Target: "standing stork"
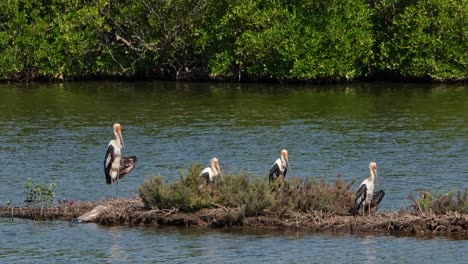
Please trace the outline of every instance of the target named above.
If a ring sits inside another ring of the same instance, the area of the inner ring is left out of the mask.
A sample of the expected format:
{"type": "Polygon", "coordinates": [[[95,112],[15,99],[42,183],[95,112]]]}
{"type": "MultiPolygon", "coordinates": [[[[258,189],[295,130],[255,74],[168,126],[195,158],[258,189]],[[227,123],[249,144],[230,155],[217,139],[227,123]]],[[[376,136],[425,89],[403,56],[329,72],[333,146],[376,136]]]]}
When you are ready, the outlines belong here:
{"type": "Polygon", "coordinates": [[[109,142],[104,161],[104,170],[107,184],[111,184],[111,195],[113,198],[113,189],[112,187],[114,182],[117,182],[117,197],[118,195],[118,181],[133,170],[135,168],[137,161],[137,156],[126,157],[122,157],[122,150],[124,147],[124,143],[122,134],[121,129],[121,125],[118,123],[114,123],[113,128],[115,138],[109,142]]]}
{"type": "Polygon", "coordinates": [[[204,178],[206,183],[213,182],[215,177],[222,174],[219,166],[219,162],[217,158],[215,157],[214,156],[211,160],[211,166],[204,169],[202,171],[198,176],[204,178]]]}
{"type": "Polygon", "coordinates": [[[269,173],[269,181],[270,183],[280,176],[286,177],[286,174],[289,168],[288,153],[289,152],[285,149],[284,148],[281,152],[281,157],[277,159],[273,165],[272,166],[269,173]]]}
{"type": "Polygon", "coordinates": [[[377,163],[374,162],[370,162],[369,167],[370,173],[370,177],[364,180],[361,184],[357,192],[356,191],[355,203],[354,207],[350,210],[353,215],[364,213],[367,210],[370,215],[371,212],[371,208],[378,206],[382,200],[385,194],[384,190],[377,191],[379,192],[374,192],[374,178],[376,181],[376,187],[378,184],[377,163]]]}

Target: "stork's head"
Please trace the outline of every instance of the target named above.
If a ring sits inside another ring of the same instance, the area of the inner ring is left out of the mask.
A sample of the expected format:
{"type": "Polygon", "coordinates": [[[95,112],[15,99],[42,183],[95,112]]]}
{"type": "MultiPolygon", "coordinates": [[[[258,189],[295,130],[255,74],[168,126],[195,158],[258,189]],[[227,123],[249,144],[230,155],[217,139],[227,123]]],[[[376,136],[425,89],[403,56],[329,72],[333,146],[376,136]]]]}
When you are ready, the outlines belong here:
{"type": "Polygon", "coordinates": [[[378,180],[377,167],[377,163],[375,162],[370,162],[369,167],[370,171],[375,175],[376,181],[376,186],[378,186],[378,180]]]}
{"type": "Polygon", "coordinates": [[[124,143],[121,129],[122,129],[120,124],[119,123],[115,123],[113,126],[114,130],[114,133],[116,137],[116,140],[120,142],[122,146],[123,147],[124,147],[124,143]]]}

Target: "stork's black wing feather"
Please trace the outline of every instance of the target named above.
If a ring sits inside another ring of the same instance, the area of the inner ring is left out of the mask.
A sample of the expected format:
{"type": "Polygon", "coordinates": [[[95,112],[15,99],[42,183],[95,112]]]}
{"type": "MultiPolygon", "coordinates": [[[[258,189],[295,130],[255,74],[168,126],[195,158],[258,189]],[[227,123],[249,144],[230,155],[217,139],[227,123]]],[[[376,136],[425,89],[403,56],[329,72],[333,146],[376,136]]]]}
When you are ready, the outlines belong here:
{"type": "Polygon", "coordinates": [[[198,176],[202,177],[206,184],[207,183],[209,182],[209,174],[210,173],[206,172],[201,174],[198,176]]]}
{"type": "Polygon", "coordinates": [[[109,145],[107,149],[104,161],[104,170],[107,184],[111,184],[112,183],[110,174],[110,170],[112,165],[112,161],[114,160],[114,149],[113,145],[109,145]]]}
{"type": "Polygon", "coordinates": [[[270,170],[269,175],[269,182],[271,182],[276,179],[276,177],[280,175],[280,170],[278,164],[275,162],[270,170]]]}
{"type": "Polygon", "coordinates": [[[137,161],[137,157],[136,156],[132,156],[130,157],[123,157],[120,162],[119,175],[119,179],[123,178],[126,175],[135,169],[137,161]]]}
{"type": "Polygon", "coordinates": [[[380,203],[383,199],[385,195],[385,192],[383,190],[379,190],[381,191],[374,192],[372,198],[371,204],[371,208],[378,207],[380,203]]]}
{"type": "Polygon", "coordinates": [[[362,184],[356,193],[355,200],[355,204],[351,211],[352,214],[355,215],[359,213],[359,210],[362,204],[366,199],[367,195],[367,186],[366,184],[362,184]]]}

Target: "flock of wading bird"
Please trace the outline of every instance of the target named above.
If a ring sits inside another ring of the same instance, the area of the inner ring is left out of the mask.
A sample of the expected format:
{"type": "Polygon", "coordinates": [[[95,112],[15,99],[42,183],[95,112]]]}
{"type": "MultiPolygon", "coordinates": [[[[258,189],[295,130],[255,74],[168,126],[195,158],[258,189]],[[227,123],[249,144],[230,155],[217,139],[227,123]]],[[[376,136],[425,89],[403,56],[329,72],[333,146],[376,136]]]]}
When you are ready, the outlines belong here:
{"type": "MultiPolygon", "coordinates": [[[[116,182],[117,196],[118,196],[118,181],[136,168],[137,156],[123,157],[122,152],[124,145],[122,133],[122,128],[119,123],[115,123],[113,127],[115,138],[109,142],[104,161],[104,169],[107,184],[111,184],[111,195],[113,199],[113,183],[116,182]]],[[[356,193],[354,206],[350,209],[350,213],[354,215],[368,213],[370,214],[372,209],[377,209],[385,194],[383,190],[374,192],[375,187],[374,182],[375,179],[378,187],[377,162],[370,162],[369,167],[370,173],[370,177],[364,180],[356,193]]],[[[288,151],[283,149],[280,156],[272,166],[269,172],[269,182],[272,183],[279,177],[285,177],[289,168],[288,151]]],[[[203,178],[206,184],[212,183],[218,175],[222,177],[218,159],[215,157],[211,159],[211,166],[202,170],[199,177],[203,178]]]]}

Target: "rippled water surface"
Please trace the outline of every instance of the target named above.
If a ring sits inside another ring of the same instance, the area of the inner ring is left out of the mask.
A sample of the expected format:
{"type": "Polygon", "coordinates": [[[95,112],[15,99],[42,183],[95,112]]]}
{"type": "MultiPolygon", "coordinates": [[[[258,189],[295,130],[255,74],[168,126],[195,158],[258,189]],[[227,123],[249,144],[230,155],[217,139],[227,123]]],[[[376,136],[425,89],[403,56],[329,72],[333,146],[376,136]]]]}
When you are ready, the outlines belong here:
{"type": "Polygon", "coordinates": [[[160,227],[101,227],[94,224],[85,224],[62,222],[33,222],[26,220],[18,220],[8,221],[0,218],[0,229],[3,241],[0,247],[0,262],[5,263],[48,263],[52,260],[57,263],[153,263],[157,262],[170,263],[377,263],[466,263],[468,257],[466,249],[468,245],[467,240],[454,240],[442,237],[426,238],[417,238],[382,236],[362,236],[319,234],[290,231],[269,231],[237,230],[160,227]]]}
{"type": "MultiPolygon", "coordinates": [[[[387,192],[381,210],[395,210],[410,205],[406,195],[426,189],[446,191],[468,187],[468,87],[452,85],[356,84],[332,86],[227,85],[223,84],[147,83],[121,83],[89,82],[85,83],[29,85],[0,84],[0,204],[9,201],[20,205],[24,199],[25,182],[28,176],[41,183],[57,182],[57,199],[87,200],[108,198],[110,189],[105,183],[102,165],[106,147],[112,136],[112,123],[122,123],[126,148],[125,155],[139,156],[138,168],[120,182],[120,196],[135,197],[138,188],[148,176],[160,174],[169,180],[178,179],[178,169],[186,169],[194,162],[207,164],[212,156],[218,157],[224,173],[246,170],[264,177],[282,148],[288,148],[292,177],[319,176],[329,181],[342,177],[347,181],[356,180],[355,186],[368,176],[368,163],[375,160],[379,165],[379,184],[387,192]]],[[[22,262],[75,259],[79,262],[139,262],[143,261],[200,262],[252,262],[256,260],[272,262],[373,262],[377,260],[397,263],[430,261],[443,262],[450,258],[455,262],[466,262],[467,242],[442,238],[422,239],[418,238],[339,236],[287,233],[260,233],[213,230],[197,230],[161,228],[110,228],[59,222],[47,223],[16,220],[0,219],[1,238],[8,237],[8,243],[0,244],[0,261],[22,262]]]]}

